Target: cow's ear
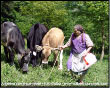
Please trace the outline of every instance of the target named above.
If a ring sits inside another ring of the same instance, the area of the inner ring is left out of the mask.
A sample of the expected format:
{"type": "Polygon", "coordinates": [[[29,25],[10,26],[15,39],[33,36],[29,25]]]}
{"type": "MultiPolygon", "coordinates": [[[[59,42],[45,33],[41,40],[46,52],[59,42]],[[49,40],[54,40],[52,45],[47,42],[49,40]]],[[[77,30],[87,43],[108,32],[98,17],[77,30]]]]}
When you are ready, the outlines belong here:
{"type": "Polygon", "coordinates": [[[41,52],[39,51],[43,50],[43,47],[38,45],[35,45],[35,48],[37,52],[41,52]]]}

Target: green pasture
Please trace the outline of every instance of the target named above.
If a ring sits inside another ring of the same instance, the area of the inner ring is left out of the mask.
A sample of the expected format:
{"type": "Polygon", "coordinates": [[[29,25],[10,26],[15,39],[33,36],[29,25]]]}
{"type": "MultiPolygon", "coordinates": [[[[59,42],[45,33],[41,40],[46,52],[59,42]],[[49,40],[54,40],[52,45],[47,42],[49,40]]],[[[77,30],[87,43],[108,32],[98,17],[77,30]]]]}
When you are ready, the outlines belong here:
{"type": "MultiPolygon", "coordinates": [[[[40,86],[66,86],[64,85],[69,86],[73,86],[75,85],[76,87],[76,81],[79,77],[80,76],[76,75],[76,78],[72,78],[71,74],[67,71],[66,65],[69,55],[68,49],[64,50],[63,57],[64,57],[63,60],[63,70],[61,71],[57,69],[59,68],[55,67],[54,67],[52,72],[50,75],[51,69],[52,71],[52,66],[48,65],[48,66],[49,67],[42,69],[39,67],[37,67],[33,68],[32,65],[29,65],[29,70],[28,74],[23,74],[20,69],[18,63],[17,59],[17,55],[16,54],[15,61],[14,60],[15,64],[14,66],[11,66],[7,63],[6,62],[4,53],[3,46],[1,46],[1,86],[6,86],[11,85],[8,83],[15,83],[20,86],[24,86],[28,84],[30,87],[30,85],[37,86],[37,85],[40,86]],[[21,83],[25,83],[24,84],[20,84],[21,83]],[[18,84],[16,83],[20,83],[18,84]]],[[[97,63],[92,66],[88,71],[87,75],[85,76],[84,83],[91,83],[87,85],[91,85],[90,84],[93,86],[98,85],[100,86],[101,85],[106,85],[107,87],[108,81],[108,55],[105,55],[103,61],[99,61],[99,55],[97,55],[97,59],[98,59],[97,63]]],[[[53,55],[51,55],[49,59],[50,63],[52,61],[53,55]]],[[[16,85],[11,84],[14,86],[16,85]]]]}

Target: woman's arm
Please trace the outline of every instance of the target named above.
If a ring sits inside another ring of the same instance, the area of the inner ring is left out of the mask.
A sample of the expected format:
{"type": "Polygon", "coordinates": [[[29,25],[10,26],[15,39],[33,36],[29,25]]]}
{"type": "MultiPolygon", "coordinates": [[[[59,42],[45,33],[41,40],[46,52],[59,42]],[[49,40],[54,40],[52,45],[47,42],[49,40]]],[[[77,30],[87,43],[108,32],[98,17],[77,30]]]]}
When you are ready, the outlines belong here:
{"type": "Polygon", "coordinates": [[[72,34],[68,41],[64,46],[60,46],[60,49],[63,49],[68,47],[71,46],[71,42],[72,34]]]}
{"type": "Polygon", "coordinates": [[[84,56],[85,56],[89,53],[92,48],[92,46],[91,46],[89,47],[88,47],[86,51],[83,55],[84,56]]]}
{"type": "Polygon", "coordinates": [[[85,38],[86,36],[86,41],[87,49],[83,56],[86,56],[87,54],[87,52],[88,54],[94,45],[91,39],[87,33],[86,35],[85,38]]]}

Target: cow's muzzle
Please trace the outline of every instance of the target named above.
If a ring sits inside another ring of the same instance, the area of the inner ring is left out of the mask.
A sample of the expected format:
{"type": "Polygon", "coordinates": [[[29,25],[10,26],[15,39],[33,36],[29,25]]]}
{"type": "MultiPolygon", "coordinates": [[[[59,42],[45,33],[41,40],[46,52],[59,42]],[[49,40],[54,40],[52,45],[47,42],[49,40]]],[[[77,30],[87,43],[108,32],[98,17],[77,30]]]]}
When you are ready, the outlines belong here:
{"type": "Polygon", "coordinates": [[[42,67],[47,69],[48,67],[48,61],[44,61],[46,62],[42,61],[42,67]]]}
{"type": "Polygon", "coordinates": [[[24,63],[22,69],[23,73],[27,73],[28,71],[28,64],[26,63],[24,63]]]}
{"type": "Polygon", "coordinates": [[[48,64],[48,61],[44,62],[43,60],[42,63],[43,64],[48,64]]]}

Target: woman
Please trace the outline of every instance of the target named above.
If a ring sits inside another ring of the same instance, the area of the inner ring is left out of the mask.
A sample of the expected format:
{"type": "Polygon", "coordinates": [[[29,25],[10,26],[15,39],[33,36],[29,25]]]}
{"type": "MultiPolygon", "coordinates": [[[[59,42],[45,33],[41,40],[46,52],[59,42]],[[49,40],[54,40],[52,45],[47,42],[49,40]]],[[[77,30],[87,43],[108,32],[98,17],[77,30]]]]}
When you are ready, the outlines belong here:
{"type": "Polygon", "coordinates": [[[74,33],[72,33],[72,34],[68,41],[65,45],[60,47],[60,49],[63,49],[68,47],[71,46],[71,50],[69,58],[67,62],[67,67],[68,71],[76,73],[79,75],[80,75],[80,79],[77,81],[80,83],[84,82],[82,81],[84,77],[87,72],[88,69],[84,69],[84,63],[88,64],[86,60],[84,58],[90,51],[92,49],[93,45],[93,43],[90,38],[88,34],[84,33],[84,30],[82,26],[78,24],[79,25],[75,25],[74,28],[74,33]]]}

